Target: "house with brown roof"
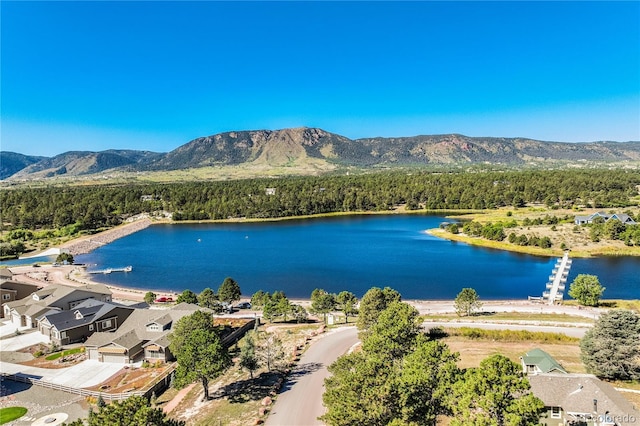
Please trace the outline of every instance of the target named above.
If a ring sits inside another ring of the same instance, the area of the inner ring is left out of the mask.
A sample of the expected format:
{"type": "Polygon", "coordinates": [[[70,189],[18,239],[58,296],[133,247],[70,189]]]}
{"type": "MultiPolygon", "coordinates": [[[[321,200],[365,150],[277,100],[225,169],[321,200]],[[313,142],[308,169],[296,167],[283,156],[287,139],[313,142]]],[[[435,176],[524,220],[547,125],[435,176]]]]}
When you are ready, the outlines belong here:
{"type": "Polygon", "coordinates": [[[637,425],[640,420],[640,412],[627,400],[609,384],[600,380],[596,376],[585,374],[564,374],[551,373],[547,374],[536,374],[528,376],[532,393],[543,401],[545,408],[545,412],[540,420],[540,424],[548,426],[566,425],[585,426],[626,426],[637,425]]]}
{"type": "MultiPolygon", "coordinates": [[[[41,289],[42,287],[32,284],[12,280],[2,279],[0,282],[0,304],[5,305],[3,304],[22,299],[41,289]]],[[[0,311],[0,318],[5,318],[5,311],[3,307],[0,311]]]]}
{"type": "Polygon", "coordinates": [[[111,302],[112,298],[112,292],[104,284],[91,284],[75,287],[59,284],[51,284],[33,293],[28,297],[11,302],[5,303],[3,306],[5,317],[10,318],[13,324],[17,327],[25,327],[36,328],[39,319],[45,315],[59,311],[71,310],[87,299],[93,299],[105,302],[111,302]]]}

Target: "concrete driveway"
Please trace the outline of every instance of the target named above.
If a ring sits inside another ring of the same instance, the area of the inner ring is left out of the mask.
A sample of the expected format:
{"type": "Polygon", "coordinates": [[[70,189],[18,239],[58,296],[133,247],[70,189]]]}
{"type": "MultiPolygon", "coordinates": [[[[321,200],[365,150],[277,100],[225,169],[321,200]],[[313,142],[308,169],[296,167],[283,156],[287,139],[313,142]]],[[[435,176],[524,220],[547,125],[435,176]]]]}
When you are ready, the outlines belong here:
{"type": "MultiPolygon", "coordinates": [[[[11,351],[17,351],[24,348],[40,343],[46,344],[50,343],[50,339],[37,331],[31,331],[17,336],[6,338],[0,340],[0,351],[4,352],[11,351]]],[[[15,327],[12,331],[15,332],[15,327]]]]}
{"type": "Polygon", "coordinates": [[[123,364],[103,363],[94,360],[86,360],[69,368],[53,369],[48,369],[21,365],[4,362],[0,362],[0,371],[9,374],[19,374],[52,383],[77,388],[85,388],[97,385],[105,381],[123,368],[123,364]]]}

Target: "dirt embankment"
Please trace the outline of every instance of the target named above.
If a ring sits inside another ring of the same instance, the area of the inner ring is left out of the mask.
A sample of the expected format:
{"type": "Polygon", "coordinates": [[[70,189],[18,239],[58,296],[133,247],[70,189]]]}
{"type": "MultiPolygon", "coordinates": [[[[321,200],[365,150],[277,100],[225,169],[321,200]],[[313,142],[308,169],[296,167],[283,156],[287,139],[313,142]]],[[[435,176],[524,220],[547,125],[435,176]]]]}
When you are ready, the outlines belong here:
{"type": "Polygon", "coordinates": [[[86,237],[76,239],[62,245],[61,249],[73,255],[86,254],[99,247],[146,228],[151,225],[152,221],[146,218],[135,221],[135,222],[123,225],[86,237]]]}

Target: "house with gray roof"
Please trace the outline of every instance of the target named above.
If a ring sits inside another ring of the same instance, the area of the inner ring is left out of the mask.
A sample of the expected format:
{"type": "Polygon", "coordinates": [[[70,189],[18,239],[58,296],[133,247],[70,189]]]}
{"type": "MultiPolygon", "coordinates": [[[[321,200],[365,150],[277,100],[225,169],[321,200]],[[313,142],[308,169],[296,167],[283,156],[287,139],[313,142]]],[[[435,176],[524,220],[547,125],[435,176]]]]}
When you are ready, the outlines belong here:
{"type": "MultiPolygon", "coordinates": [[[[42,287],[34,284],[5,279],[1,279],[0,282],[0,303],[3,305],[7,303],[22,299],[43,288],[42,287]]],[[[3,307],[0,311],[0,318],[5,318],[5,311],[3,307]]]]}
{"type": "Polygon", "coordinates": [[[540,420],[540,424],[548,426],[566,425],[585,426],[626,426],[637,425],[640,420],[640,412],[627,400],[609,384],[600,380],[596,376],[585,374],[564,374],[550,373],[532,375],[528,377],[532,393],[543,401],[545,408],[545,412],[540,420]]]}
{"type": "Polygon", "coordinates": [[[38,320],[46,314],[52,313],[52,311],[60,311],[71,310],[86,300],[93,299],[105,302],[111,302],[112,298],[112,292],[104,284],[89,284],[77,287],[58,284],[51,284],[31,294],[29,297],[11,302],[5,303],[3,306],[5,317],[10,318],[13,324],[17,327],[25,327],[36,328],[38,320]]]}
{"type": "Polygon", "coordinates": [[[557,373],[567,374],[566,370],[549,354],[543,350],[536,348],[526,353],[520,357],[521,364],[523,368],[523,372],[526,374],[557,373]]]}
{"type": "Polygon", "coordinates": [[[169,349],[169,340],[168,336],[178,320],[198,310],[211,311],[193,304],[181,303],[168,309],[136,309],[131,314],[115,332],[97,332],[90,336],[85,343],[88,358],[104,362],[122,363],[126,364],[142,360],[153,362],[159,361],[164,362],[173,360],[174,358],[169,349]]]}
{"type": "Polygon", "coordinates": [[[604,212],[597,212],[590,215],[575,216],[574,224],[579,225],[589,224],[593,223],[596,218],[602,218],[606,222],[610,220],[617,220],[626,225],[633,225],[638,224],[628,214],[620,213],[609,214],[604,212]]]}
{"type": "Polygon", "coordinates": [[[93,299],[87,299],[70,311],[52,311],[41,318],[38,323],[39,331],[53,342],[61,346],[84,341],[95,332],[102,332],[115,331],[133,312],[134,308],[110,302],[104,302],[93,299]]]}

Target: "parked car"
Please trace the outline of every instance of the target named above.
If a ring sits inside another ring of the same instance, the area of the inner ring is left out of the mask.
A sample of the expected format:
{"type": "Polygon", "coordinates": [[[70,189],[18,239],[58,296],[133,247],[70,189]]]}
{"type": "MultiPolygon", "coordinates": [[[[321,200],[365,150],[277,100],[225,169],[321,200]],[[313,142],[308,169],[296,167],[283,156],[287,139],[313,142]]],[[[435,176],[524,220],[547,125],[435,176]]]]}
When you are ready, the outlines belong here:
{"type": "Polygon", "coordinates": [[[249,302],[242,302],[234,306],[234,308],[241,309],[251,309],[251,303],[249,302]]]}
{"type": "Polygon", "coordinates": [[[166,297],[162,296],[164,297],[160,297],[155,300],[156,303],[164,303],[173,302],[173,299],[170,297],[166,297]]]}

